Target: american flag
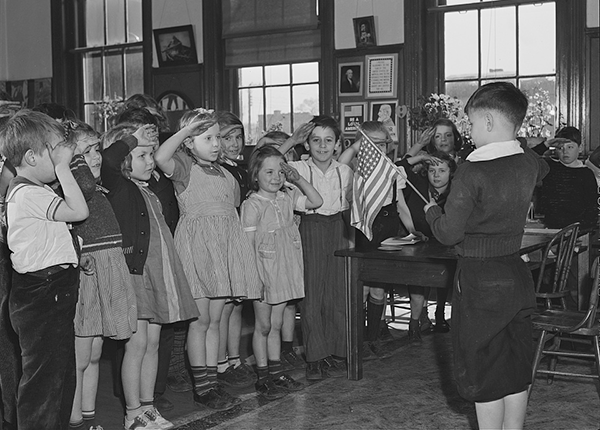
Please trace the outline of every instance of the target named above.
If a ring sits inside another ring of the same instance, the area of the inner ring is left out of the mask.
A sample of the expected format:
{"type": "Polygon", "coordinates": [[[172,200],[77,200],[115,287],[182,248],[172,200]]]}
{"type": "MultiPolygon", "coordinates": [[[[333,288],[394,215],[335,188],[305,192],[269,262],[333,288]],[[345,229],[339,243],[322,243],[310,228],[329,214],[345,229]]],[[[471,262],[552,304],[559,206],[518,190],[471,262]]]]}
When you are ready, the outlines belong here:
{"type": "Polygon", "coordinates": [[[358,162],[358,166],[354,174],[353,193],[353,201],[351,215],[351,224],[358,229],[370,240],[372,239],[372,227],[373,221],[382,207],[389,190],[396,176],[399,174],[398,169],[403,169],[397,167],[372,143],[364,138],[357,156],[358,162]]]}

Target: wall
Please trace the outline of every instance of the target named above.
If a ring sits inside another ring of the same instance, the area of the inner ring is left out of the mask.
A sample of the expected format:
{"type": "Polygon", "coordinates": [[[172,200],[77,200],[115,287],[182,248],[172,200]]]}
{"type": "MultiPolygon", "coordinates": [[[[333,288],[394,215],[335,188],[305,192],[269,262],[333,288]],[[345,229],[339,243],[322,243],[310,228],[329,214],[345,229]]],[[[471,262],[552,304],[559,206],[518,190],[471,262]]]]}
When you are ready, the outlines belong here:
{"type": "Polygon", "coordinates": [[[335,49],[351,49],[356,48],[353,23],[353,18],[374,15],[376,34],[376,42],[378,46],[404,43],[404,0],[335,0],[335,19],[334,23],[335,29],[335,49]]]}
{"type": "Polygon", "coordinates": [[[0,81],[21,80],[44,78],[52,76],[52,56],[51,37],[50,0],[0,0],[0,81]]]}
{"type": "MultiPolygon", "coordinates": [[[[152,0],[152,25],[153,29],[172,27],[193,24],[197,54],[199,63],[203,63],[202,10],[202,1],[194,0],[152,0]]],[[[156,54],[156,47],[153,39],[153,67],[158,67],[158,62],[156,54]]]]}

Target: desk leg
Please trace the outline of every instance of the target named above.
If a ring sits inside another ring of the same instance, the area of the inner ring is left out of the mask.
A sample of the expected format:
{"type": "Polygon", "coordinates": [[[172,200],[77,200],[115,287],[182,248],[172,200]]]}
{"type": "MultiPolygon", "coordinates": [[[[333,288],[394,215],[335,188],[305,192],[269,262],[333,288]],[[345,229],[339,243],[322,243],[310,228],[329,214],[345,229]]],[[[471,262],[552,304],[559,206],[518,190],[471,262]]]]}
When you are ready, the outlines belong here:
{"type": "Polygon", "coordinates": [[[358,380],[362,379],[362,357],[363,335],[364,322],[363,311],[363,282],[359,280],[359,263],[358,259],[352,261],[351,257],[345,257],[346,308],[347,334],[347,351],[348,373],[348,379],[353,380],[358,380]]]}

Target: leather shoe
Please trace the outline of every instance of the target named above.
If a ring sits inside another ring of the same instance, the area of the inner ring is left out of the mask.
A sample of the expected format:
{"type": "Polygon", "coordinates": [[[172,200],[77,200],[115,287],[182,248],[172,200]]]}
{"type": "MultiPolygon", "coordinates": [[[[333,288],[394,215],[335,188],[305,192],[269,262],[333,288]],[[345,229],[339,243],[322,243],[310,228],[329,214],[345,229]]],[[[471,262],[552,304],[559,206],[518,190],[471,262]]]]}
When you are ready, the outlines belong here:
{"type": "Polygon", "coordinates": [[[173,409],[174,407],[173,403],[168,400],[167,398],[162,395],[159,395],[154,398],[154,402],[153,402],[155,407],[161,414],[165,411],[169,411],[173,409]]]}
{"type": "Polygon", "coordinates": [[[450,327],[447,321],[443,318],[440,319],[436,318],[436,322],[433,328],[433,331],[437,333],[446,333],[450,331],[450,327]]]}
{"type": "Polygon", "coordinates": [[[307,362],[306,369],[306,379],[310,381],[323,380],[324,378],[322,370],[322,360],[314,362],[307,362]]]}

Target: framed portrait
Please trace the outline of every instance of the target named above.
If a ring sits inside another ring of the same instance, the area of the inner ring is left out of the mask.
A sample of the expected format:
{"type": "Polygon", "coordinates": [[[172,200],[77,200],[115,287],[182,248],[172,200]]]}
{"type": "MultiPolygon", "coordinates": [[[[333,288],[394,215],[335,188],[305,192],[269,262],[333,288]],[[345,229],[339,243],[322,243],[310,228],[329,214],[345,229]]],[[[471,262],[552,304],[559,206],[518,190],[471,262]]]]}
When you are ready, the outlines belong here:
{"type": "Polygon", "coordinates": [[[339,96],[362,96],[362,85],[363,63],[358,63],[349,63],[339,64],[339,74],[338,78],[339,86],[339,96]]]}
{"type": "Polygon", "coordinates": [[[378,55],[366,56],[366,66],[367,70],[366,85],[366,97],[370,98],[383,97],[396,97],[397,92],[398,54],[387,54],[385,55],[378,55]]]}
{"type": "Polygon", "coordinates": [[[341,120],[342,130],[345,135],[353,136],[358,131],[358,127],[365,121],[367,120],[367,103],[341,103],[341,120]]]}
{"type": "Polygon", "coordinates": [[[394,100],[383,100],[379,101],[374,101],[370,103],[370,121],[380,121],[386,128],[388,130],[393,141],[398,142],[397,114],[398,110],[398,103],[394,100]]]}
{"type": "Polygon", "coordinates": [[[194,64],[198,63],[196,48],[192,25],[182,26],[158,29],[153,30],[159,65],[160,67],[167,66],[177,66],[194,64]]]}
{"type": "Polygon", "coordinates": [[[375,25],[374,16],[367,16],[361,17],[353,18],[354,30],[356,46],[359,47],[377,46],[376,41],[375,25]]]}

